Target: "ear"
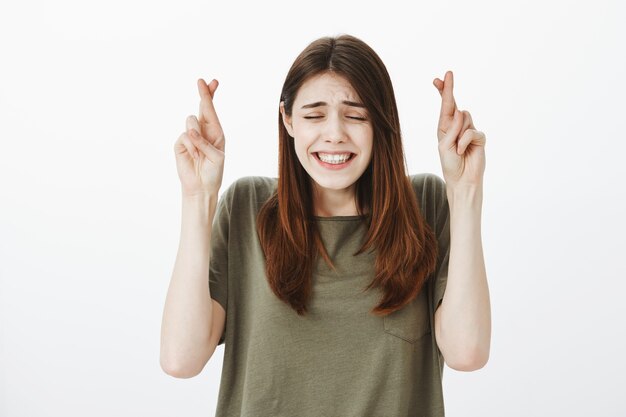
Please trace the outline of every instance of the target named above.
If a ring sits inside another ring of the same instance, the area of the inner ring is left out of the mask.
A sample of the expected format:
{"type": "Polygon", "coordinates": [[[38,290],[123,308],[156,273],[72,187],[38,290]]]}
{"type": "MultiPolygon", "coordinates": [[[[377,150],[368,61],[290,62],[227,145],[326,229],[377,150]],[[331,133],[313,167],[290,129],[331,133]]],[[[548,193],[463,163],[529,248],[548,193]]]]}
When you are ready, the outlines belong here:
{"type": "Polygon", "coordinates": [[[286,115],[284,105],[284,101],[280,101],[280,110],[282,117],[283,123],[288,133],[291,137],[294,137],[293,132],[292,121],[290,116],[286,115]]]}

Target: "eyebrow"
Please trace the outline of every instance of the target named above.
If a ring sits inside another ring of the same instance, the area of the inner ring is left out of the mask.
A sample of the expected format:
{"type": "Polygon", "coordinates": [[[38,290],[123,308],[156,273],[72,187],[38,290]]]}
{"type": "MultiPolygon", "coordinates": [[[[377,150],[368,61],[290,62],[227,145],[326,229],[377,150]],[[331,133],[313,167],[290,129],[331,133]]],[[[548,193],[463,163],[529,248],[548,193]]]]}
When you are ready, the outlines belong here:
{"type": "MultiPolygon", "coordinates": [[[[302,109],[319,107],[320,106],[326,106],[327,104],[328,103],[321,101],[317,101],[319,102],[316,102],[304,105],[301,107],[302,109]]],[[[346,105],[355,107],[366,108],[364,107],[366,106],[361,103],[345,100],[341,102],[346,105]]]]}

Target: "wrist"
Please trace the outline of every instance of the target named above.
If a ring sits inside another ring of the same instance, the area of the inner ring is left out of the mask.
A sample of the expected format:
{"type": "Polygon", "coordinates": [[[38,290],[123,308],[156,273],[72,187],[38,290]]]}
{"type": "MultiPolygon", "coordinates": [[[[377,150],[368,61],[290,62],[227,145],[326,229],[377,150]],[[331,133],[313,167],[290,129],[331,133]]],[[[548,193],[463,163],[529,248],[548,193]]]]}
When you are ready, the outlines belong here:
{"type": "Polygon", "coordinates": [[[482,184],[474,185],[476,184],[464,184],[460,185],[447,185],[446,192],[450,207],[455,206],[468,206],[481,208],[483,196],[483,188],[482,184]]]}
{"type": "Polygon", "coordinates": [[[183,208],[186,209],[195,211],[198,210],[208,213],[214,213],[217,205],[218,199],[219,198],[217,192],[202,192],[194,194],[190,194],[182,193],[182,200],[183,208]]]}
{"type": "Polygon", "coordinates": [[[183,191],[181,194],[182,198],[191,202],[196,201],[200,202],[201,201],[207,201],[212,200],[216,201],[218,198],[218,191],[204,191],[193,193],[187,193],[183,191]]]}

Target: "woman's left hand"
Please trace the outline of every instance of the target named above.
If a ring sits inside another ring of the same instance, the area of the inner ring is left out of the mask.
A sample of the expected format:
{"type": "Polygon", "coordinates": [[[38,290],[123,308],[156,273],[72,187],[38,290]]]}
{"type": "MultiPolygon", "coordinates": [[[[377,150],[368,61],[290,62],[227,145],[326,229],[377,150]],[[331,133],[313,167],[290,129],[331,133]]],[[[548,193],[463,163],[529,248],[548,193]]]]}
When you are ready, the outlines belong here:
{"type": "Polygon", "coordinates": [[[441,94],[442,102],[437,133],[439,144],[439,152],[444,179],[448,187],[465,186],[481,186],[485,167],[485,151],[486,135],[482,132],[475,129],[469,112],[458,110],[453,94],[453,76],[452,71],[447,71],[443,81],[437,78],[432,82],[441,94]]]}

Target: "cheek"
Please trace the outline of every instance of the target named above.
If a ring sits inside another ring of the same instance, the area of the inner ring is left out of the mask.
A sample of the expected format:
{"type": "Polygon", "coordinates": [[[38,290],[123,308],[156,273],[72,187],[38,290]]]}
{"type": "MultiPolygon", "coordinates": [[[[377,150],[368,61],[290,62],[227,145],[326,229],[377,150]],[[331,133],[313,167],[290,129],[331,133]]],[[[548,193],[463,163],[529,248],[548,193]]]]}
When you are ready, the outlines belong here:
{"type": "Polygon", "coordinates": [[[306,148],[310,147],[315,141],[316,135],[309,129],[298,128],[300,129],[294,131],[294,135],[295,145],[296,149],[300,149],[304,152],[306,152],[306,148]]]}
{"type": "Polygon", "coordinates": [[[371,162],[373,153],[373,143],[374,142],[370,141],[367,148],[367,157],[366,159],[368,164],[371,162]]]}
{"type": "Polygon", "coordinates": [[[308,125],[301,125],[294,129],[294,133],[296,137],[298,137],[303,141],[308,141],[312,138],[316,136],[317,132],[315,131],[317,130],[314,126],[308,125]]]}
{"type": "Polygon", "coordinates": [[[370,155],[373,150],[373,134],[370,129],[365,131],[362,131],[359,140],[360,138],[360,146],[363,151],[363,152],[370,153],[370,155]]]}
{"type": "Polygon", "coordinates": [[[363,125],[354,125],[349,131],[354,138],[358,138],[358,141],[362,143],[371,142],[373,137],[373,131],[371,127],[363,125]]]}
{"type": "Polygon", "coordinates": [[[311,144],[307,141],[305,139],[304,141],[302,136],[296,136],[297,139],[294,139],[294,145],[295,151],[299,159],[302,161],[306,160],[308,157],[309,149],[311,144]]]}

